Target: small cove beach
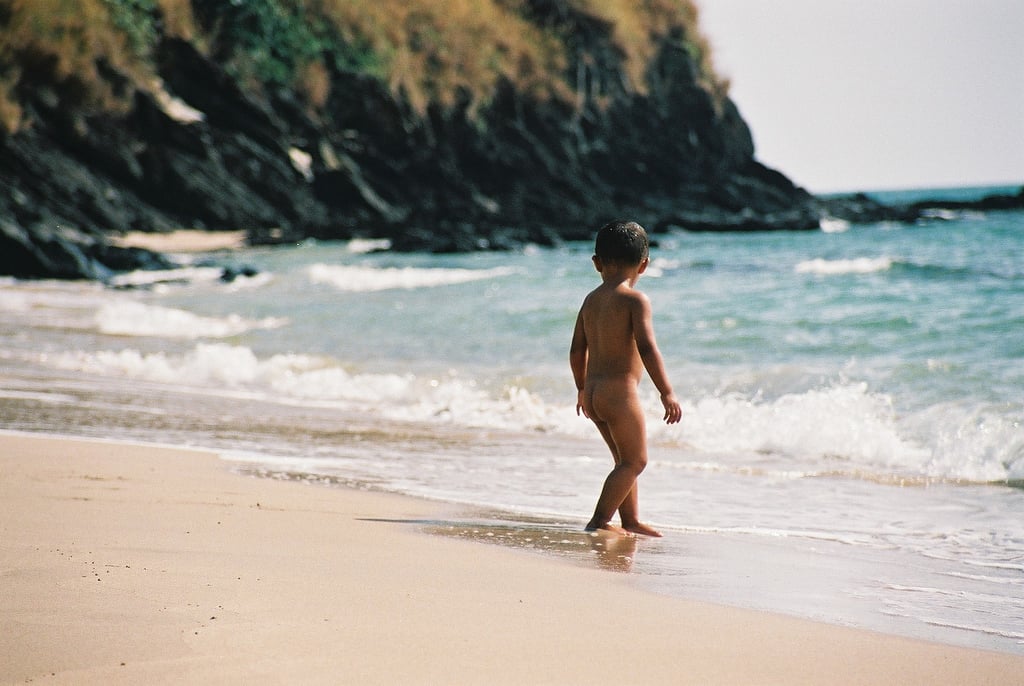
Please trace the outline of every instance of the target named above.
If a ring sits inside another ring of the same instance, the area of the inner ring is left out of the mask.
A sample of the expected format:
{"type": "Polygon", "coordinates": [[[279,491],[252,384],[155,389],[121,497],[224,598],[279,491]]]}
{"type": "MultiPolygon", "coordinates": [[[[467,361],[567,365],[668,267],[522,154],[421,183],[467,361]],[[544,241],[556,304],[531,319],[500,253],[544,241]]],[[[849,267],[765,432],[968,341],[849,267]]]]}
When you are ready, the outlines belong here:
{"type": "Polygon", "coordinates": [[[413,532],[402,521],[447,518],[451,507],[397,496],[239,476],[210,454],[147,445],[3,434],[0,438],[0,556],[5,592],[0,598],[0,682],[73,684],[172,683],[547,684],[599,683],[1012,684],[1020,675],[1024,657],[960,648],[646,593],[623,582],[626,577],[529,554],[413,532]]]}

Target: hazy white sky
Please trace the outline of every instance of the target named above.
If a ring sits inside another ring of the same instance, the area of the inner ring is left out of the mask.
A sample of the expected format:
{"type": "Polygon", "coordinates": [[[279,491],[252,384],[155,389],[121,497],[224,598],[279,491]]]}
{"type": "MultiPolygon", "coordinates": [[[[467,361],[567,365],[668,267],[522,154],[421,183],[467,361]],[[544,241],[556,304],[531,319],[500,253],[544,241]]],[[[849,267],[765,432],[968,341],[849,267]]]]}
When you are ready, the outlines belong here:
{"type": "Polygon", "coordinates": [[[732,80],[731,95],[752,131],[758,159],[814,192],[977,185],[1004,183],[1024,184],[1024,0],[699,0],[703,30],[712,43],[717,70],[732,80]]]}

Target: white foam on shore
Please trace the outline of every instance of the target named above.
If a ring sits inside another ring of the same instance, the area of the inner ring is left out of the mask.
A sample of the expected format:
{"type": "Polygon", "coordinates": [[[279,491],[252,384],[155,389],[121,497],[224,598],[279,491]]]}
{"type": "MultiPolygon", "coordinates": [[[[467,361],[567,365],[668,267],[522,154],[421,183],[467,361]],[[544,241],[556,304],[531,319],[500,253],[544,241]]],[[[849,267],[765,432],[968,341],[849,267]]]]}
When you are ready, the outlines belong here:
{"type": "Polygon", "coordinates": [[[452,285],[504,277],[516,272],[513,268],[501,267],[490,269],[440,268],[379,268],[367,266],[347,265],[331,265],[318,263],[309,266],[306,271],[308,276],[313,283],[330,285],[339,290],[349,292],[370,292],[397,289],[412,289],[452,285]]]}
{"type": "Polygon", "coordinates": [[[955,401],[932,406],[908,419],[916,433],[928,436],[932,450],[925,470],[929,473],[976,481],[1024,481],[1024,433],[1021,429],[1020,416],[1015,417],[1006,414],[1003,408],[982,406],[965,407],[955,401]]]}
{"type": "Polygon", "coordinates": [[[734,454],[786,455],[805,458],[816,470],[853,471],[861,468],[884,473],[896,469],[920,473],[932,454],[928,449],[905,438],[899,432],[889,397],[869,392],[866,383],[848,383],[827,388],[787,394],[770,401],[761,401],[739,394],[703,398],[685,407],[681,433],[689,444],[703,452],[734,454]],[[826,463],[819,460],[823,456],[831,458],[826,463]]]}
{"type": "Polygon", "coordinates": [[[189,339],[208,338],[225,338],[238,335],[254,329],[270,329],[279,328],[287,324],[287,319],[269,317],[258,320],[251,320],[232,314],[222,317],[210,317],[198,315],[184,310],[143,304],[131,301],[123,301],[104,304],[97,313],[95,319],[98,330],[107,335],[179,338],[189,339]]]}
{"type": "Polygon", "coordinates": [[[263,395],[268,399],[289,402],[335,403],[346,409],[377,413],[386,418],[492,428],[550,430],[556,429],[555,413],[576,419],[569,408],[552,407],[536,395],[517,387],[506,388],[497,398],[492,398],[473,381],[457,378],[421,378],[411,374],[358,373],[348,370],[331,358],[299,354],[277,354],[261,360],[249,348],[221,343],[201,343],[186,354],[145,353],[132,349],[116,351],[72,352],[47,356],[44,362],[59,368],[109,376],[130,378],[190,387],[205,387],[215,393],[241,389],[263,395]]]}
{"type": "Polygon", "coordinates": [[[819,258],[799,262],[794,269],[795,273],[808,274],[813,274],[825,276],[852,274],[866,274],[890,270],[893,264],[893,259],[885,256],[874,258],[861,258],[830,260],[819,258]]]}
{"type": "Polygon", "coordinates": [[[835,218],[824,218],[819,221],[820,230],[825,233],[842,233],[848,231],[851,225],[849,221],[835,218]]]}
{"type": "Polygon", "coordinates": [[[47,392],[26,391],[0,388],[0,398],[20,400],[29,400],[42,403],[58,405],[76,403],[76,398],[67,394],[47,392]]]}
{"type": "MultiPolygon", "coordinates": [[[[702,456],[730,456],[728,469],[740,473],[768,471],[782,478],[842,476],[892,483],[925,483],[931,479],[994,482],[1016,477],[1024,465],[1024,445],[1011,424],[996,429],[978,419],[978,431],[941,431],[955,420],[946,414],[936,419],[917,415],[915,424],[898,418],[887,395],[870,392],[866,384],[848,382],[764,400],[741,394],[705,397],[685,403],[682,423],[670,427],[662,423],[656,397],[645,398],[651,442],[673,467],[700,464],[702,456]]],[[[212,394],[243,392],[275,402],[323,404],[395,420],[516,431],[537,431],[570,436],[595,437],[593,425],[575,414],[574,404],[550,402],[537,393],[513,384],[486,388],[475,380],[452,374],[434,378],[405,373],[371,373],[355,371],[324,355],[280,354],[260,359],[250,348],[222,343],[200,343],[182,356],[131,350],[68,353],[47,356],[44,363],[64,369],[199,388],[212,394]]]]}

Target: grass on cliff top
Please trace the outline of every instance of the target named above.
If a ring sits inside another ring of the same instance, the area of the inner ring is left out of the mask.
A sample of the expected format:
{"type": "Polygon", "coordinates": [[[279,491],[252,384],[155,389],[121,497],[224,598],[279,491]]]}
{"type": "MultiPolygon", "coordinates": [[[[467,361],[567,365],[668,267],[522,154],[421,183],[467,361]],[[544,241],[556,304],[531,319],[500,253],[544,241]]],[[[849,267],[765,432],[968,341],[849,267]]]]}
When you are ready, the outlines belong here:
{"type": "MultiPolygon", "coordinates": [[[[384,62],[384,77],[394,92],[404,94],[416,110],[423,111],[430,101],[449,107],[461,92],[477,104],[488,101],[498,80],[506,78],[520,91],[535,97],[574,100],[573,88],[566,80],[566,69],[570,61],[565,40],[553,27],[542,27],[528,21],[527,0],[339,0],[307,0],[309,6],[330,20],[346,43],[366,46],[384,62]]],[[[624,80],[633,91],[643,93],[648,89],[645,75],[661,38],[677,34],[696,63],[704,86],[719,97],[724,97],[728,84],[714,74],[709,44],[699,30],[698,8],[692,0],[567,0],[571,7],[610,26],[612,42],[623,56],[624,80]]]]}
{"type": "Polygon", "coordinates": [[[0,0],[0,126],[10,133],[20,128],[22,113],[18,88],[26,91],[43,86],[53,86],[61,98],[60,106],[70,109],[79,107],[118,110],[127,106],[127,84],[142,85],[151,83],[154,75],[149,53],[156,38],[155,16],[162,17],[165,33],[191,38],[193,27],[190,0],[0,0]],[[103,73],[104,67],[127,78],[128,84],[103,73]]]}
{"type": "Polygon", "coordinates": [[[509,7],[519,3],[490,0],[450,0],[440,3],[429,0],[311,0],[334,26],[345,43],[364,46],[376,55],[382,66],[382,76],[393,92],[404,95],[415,110],[423,112],[429,103],[436,102],[443,107],[451,107],[461,98],[469,98],[472,107],[487,101],[500,78],[508,78],[521,92],[537,97],[569,97],[569,88],[562,77],[567,66],[564,48],[555,35],[531,23],[509,7]]]}
{"type": "Polygon", "coordinates": [[[657,38],[679,34],[682,39],[682,46],[688,51],[696,66],[702,84],[718,97],[725,97],[729,82],[717,75],[713,63],[710,43],[700,30],[698,5],[692,0],[577,0],[576,4],[579,8],[611,25],[613,41],[625,57],[624,68],[632,87],[639,92],[646,92],[647,86],[645,74],[650,61],[656,56],[657,38]]]}
{"type": "MultiPolygon", "coordinates": [[[[326,58],[379,79],[421,114],[433,102],[446,109],[467,101],[471,112],[487,104],[501,79],[510,81],[522,94],[539,99],[578,100],[566,73],[572,58],[559,28],[531,23],[526,0],[203,0],[0,0],[0,126],[12,132],[22,124],[21,98],[38,85],[50,85],[61,95],[61,107],[117,110],[127,106],[131,85],[148,89],[156,82],[151,50],[161,33],[191,40],[218,59],[248,88],[258,90],[268,84],[288,85],[303,93],[314,111],[326,102],[331,86],[326,58]]],[[[623,83],[636,92],[646,92],[645,74],[659,39],[677,35],[696,62],[705,88],[722,97],[727,85],[715,75],[707,43],[699,31],[697,7],[692,0],[566,0],[570,7],[609,26],[612,42],[623,57],[623,83]]]]}

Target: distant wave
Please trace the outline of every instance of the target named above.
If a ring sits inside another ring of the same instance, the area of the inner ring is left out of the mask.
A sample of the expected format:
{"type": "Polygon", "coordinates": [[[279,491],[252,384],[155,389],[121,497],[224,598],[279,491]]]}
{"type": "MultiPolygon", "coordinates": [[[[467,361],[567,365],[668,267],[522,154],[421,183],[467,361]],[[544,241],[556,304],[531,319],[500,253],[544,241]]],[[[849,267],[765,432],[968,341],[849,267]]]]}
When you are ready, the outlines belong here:
{"type": "Polygon", "coordinates": [[[365,254],[373,252],[390,250],[392,243],[390,239],[361,239],[357,238],[349,241],[346,247],[348,252],[355,254],[365,254]]]}
{"type": "Polygon", "coordinates": [[[856,274],[866,274],[891,271],[895,274],[909,275],[926,279],[957,279],[983,277],[1004,280],[1015,280],[1024,276],[1010,269],[1005,271],[991,270],[979,270],[961,266],[926,263],[915,263],[885,256],[828,260],[823,258],[801,261],[793,268],[796,273],[829,276],[856,274]]]}
{"type": "Polygon", "coordinates": [[[888,257],[878,257],[876,258],[860,258],[829,260],[818,258],[799,262],[793,270],[798,273],[821,275],[825,276],[851,274],[865,274],[886,271],[893,267],[894,261],[888,257]]]}
{"type": "Polygon", "coordinates": [[[162,352],[144,353],[130,348],[118,351],[72,352],[46,356],[46,363],[62,369],[185,386],[193,389],[208,388],[212,394],[242,390],[281,402],[331,403],[353,411],[368,411],[390,419],[450,424],[473,427],[554,431],[568,429],[571,434],[590,430],[568,406],[552,406],[527,390],[512,386],[504,388],[497,397],[490,396],[471,379],[451,378],[421,378],[411,374],[383,373],[354,373],[330,357],[303,354],[279,354],[261,359],[248,347],[217,343],[200,343],[183,355],[169,355],[162,352]]]}
{"type": "Polygon", "coordinates": [[[307,274],[312,282],[331,285],[339,290],[350,292],[368,292],[398,289],[411,289],[458,284],[501,277],[514,273],[515,269],[503,267],[482,270],[459,268],[380,268],[365,266],[332,265],[317,263],[307,267],[307,274]]]}
{"type": "Polygon", "coordinates": [[[850,226],[850,222],[845,220],[832,218],[824,218],[820,220],[819,225],[821,229],[824,233],[842,233],[849,230],[850,226]]]}
{"type": "Polygon", "coordinates": [[[982,270],[959,266],[947,265],[904,263],[899,263],[896,265],[900,271],[924,278],[939,280],[948,279],[952,280],[971,279],[981,277],[990,279],[1005,280],[1011,281],[1024,278],[1024,273],[1016,272],[1010,267],[1004,271],[990,269],[982,270]]]}
{"type": "Polygon", "coordinates": [[[259,320],[251,320],[233,314],[222,317],[210,317],[198,315],[184,310],[149,305],[128,301],[107,304],[101,307],[94,318],[99,332],[110,335],[196,339],[201,338],[226,338],[256,329],[269,329],[278,328],[287,324],[287,320],[280,318],[266,318],[259,320]]]}

